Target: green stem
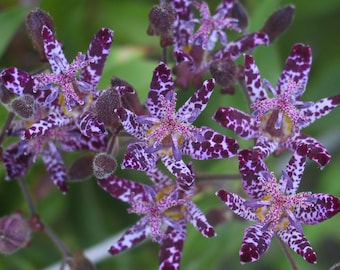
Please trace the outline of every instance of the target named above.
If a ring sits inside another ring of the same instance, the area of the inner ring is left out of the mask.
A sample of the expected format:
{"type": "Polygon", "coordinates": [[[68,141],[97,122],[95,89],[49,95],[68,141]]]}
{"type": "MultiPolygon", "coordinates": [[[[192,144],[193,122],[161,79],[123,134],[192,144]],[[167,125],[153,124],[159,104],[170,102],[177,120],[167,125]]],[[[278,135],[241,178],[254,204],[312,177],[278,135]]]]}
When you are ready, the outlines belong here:
{"type": "Polygon", "coordinates": [[[290,264],[292,269],[295,270],[299,270],[299,269],[294,259],[291,254],[289,249],[285,243],[279,238],[280,243],[283,250],[290,264]]]}

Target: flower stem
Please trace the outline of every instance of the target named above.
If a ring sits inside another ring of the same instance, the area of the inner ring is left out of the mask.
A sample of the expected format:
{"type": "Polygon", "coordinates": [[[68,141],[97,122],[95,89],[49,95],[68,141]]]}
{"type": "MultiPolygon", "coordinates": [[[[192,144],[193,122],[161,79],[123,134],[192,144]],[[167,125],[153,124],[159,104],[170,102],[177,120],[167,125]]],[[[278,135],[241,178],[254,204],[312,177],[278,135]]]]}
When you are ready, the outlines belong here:
{"type": "Polygon", "coordinates": [[[0,145],[1,145],[6,136],[8,132],[8,130],[15,115],[13,112],[9,112],[9,115],[8,113],[6,121],[1,131],[0,136],[0,145]]]}
{"type": "Polygon", "coordinates": [[[290,251],[285,243],[279,238],[280,243],[283,250],[293,270],[299,270],[299,269],[295,261],[290,252],[290,251]]]}

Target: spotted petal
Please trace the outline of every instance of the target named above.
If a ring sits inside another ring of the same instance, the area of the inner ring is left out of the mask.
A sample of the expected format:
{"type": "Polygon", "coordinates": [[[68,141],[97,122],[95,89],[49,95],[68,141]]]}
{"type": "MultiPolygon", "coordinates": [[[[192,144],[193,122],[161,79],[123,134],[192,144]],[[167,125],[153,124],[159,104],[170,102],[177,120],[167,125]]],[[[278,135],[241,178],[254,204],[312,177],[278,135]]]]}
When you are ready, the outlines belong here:
{"type": "Polygon", "coordinates": [[[80,115],[76,120],[75,123],[83,135],[88,137],[93,136],[98,136],[105,133],[105,127],[104,123],[100,120],[94,112],[90,111],[86,111],[80,115]]]}
{"type": "Polygon", "coordinates": [[[165,63],[161,62],[156,68],[153,73],[153,77],[150,85],[150,89],[145,104],[151,115],[156,117],[161,118],[161,112],[160,108],[159,99],[160,95],[166,96],[167,93],[174,90],[174,84],[171,73],[170,69],[165,63]]]}
{"type": "Polygon", "coordinates": [[[192,202],[188,202],[187,207],[186,216],[187,220],[191,222],[193,225],[203,236],[208,237],[212,237],[216,236],[216,233],[214,229],[208,222],[205,216],[201,210],[192,202]]]}
{"type": "Polygon", "coordinates": [[[135,142],[137,143],[133,143],[129,144],[126,150],[122,166],[123,169],[127,168],[132,169],[143,171],[147,171],[150,169],[155,168],[157,160],[159,159],[158,155],[155,153],[146,153],[145,150],[146,146],[147,148],[147,144],[142,142],[135,142]]]}
{"type": "Polygon", "coordinates": [[[137,122],[137,115],[132,112],[129,110],[122,107],[115,109],[116,116],[117,115],[121,122],[126,132],[135,137],[139,139],[144,140],[146,136],[146,125],[143,125],[137,122]]]}
{"type": "Polygon", "coordinates": [[[311,196],[316,200],[313,206],[296,208],[295,215],[300,222],[306,224],[316,224],[328,219],[340,212],[340,198],[327,194],[320,193],[316,193],[311,196]]]}
{"type": "Polygon", "coordinates": [[[146,193],[145,195],[144,185],[140,183],[121,178],[117,176],[112,176],[102,179],[98,179],[97,182],[100,187],[107,192],[113,197],[121,200],[121,201],[129,203],[131,200],[132,196],[135,197],[139,197],[136,199],[143,201],[148,201],[146,193]]]}
{"type": "Polygon", "coordinates": [[[249,227],[245,230],[243,241],[239,252],[241,264],[252,262],[259,260],[261,255],[265,253],[269,248],[274,232],[271,230],[263,230],[263,225],[259,224],[254,225],[249,227]]]}
{"type": "Polygon", "coordinates": [[[257,138],[256,143],[253,148],[254,152],[261,157],[264,158],[268,157],[271,154],[279,148],[279,142],[276,141],[271,139],[266,136],[261,136],[257,138]]]}
{"type": "Polygon", "coordinates": [[[113,40],[113,31],[107,28],[101,28],[95,35],[92,40],[87,51],[86,58],[88,61],[89,59],[94,60],[90,64],[82,69],[80,76],[80,80],[85,82],[92,86],[94,90],[97,88],[104,66],[107,57],[110,51],[110,47],[113,40]]]}
{"type": "Polygon", "coordinates": [[[297,231],[295,227],[291,226],[289,226],[285,229],[277,231],[277,234],[283,242],[287,243],[291,249],[293,249],[297,254],[301,255],[304,259],[310,263],[316,263],[316,254],[313,250],[309,242],[304,235],[297,231]]]}
{"type": "Polygon", "coordinates": [[[245,191],[251,198],[256,199],[260,199],[267,194],[267,192],[259,179],[258,179],[260,171],[268,171],[267,167],[261,158],[253,152],[249,150],[243,150],[239,152],[239,168],[242,178],[242,186],[245,191]]]}
{"type": "Polygon", "coordinates": [[[258,221],[258,219],[256,215],[251,208],[245,206],[245,204],[246,200],[239,196],[239,195],[228,192],[224,190],[219,190],[216,194],[235,214],[245,219],[253,221],[258,221]]]}
{"type": "Polygon", "coordinates": [[[318,119],[326,115],[332,111],[335,107],[339,105],[340,101],[340,95],[337,95],[332,97],[324,98],[316,102],[311,106],[304,108],[300,109],[301,114],[302,114],[306,117],[307,121],[305,123],[301,123],[300,128],[303,128],[309,125],[318,119]]]}
{"type": "Polygon", "coordinates": [[[113,255],[115,255],[121,252],[134,246],[142,241],[146,239],[146,238],[150,233],[150,229],[147,225],[146,227],[148,217],[143,217],[145,218],[140,219],[135,225],[123,233],[123,234],[117,242],[116,242],[110,247],[109,252],[113,255]]]}
{"type": "Polygon", "coordinates": [[[238,135],[246,139],[257,137],[259,132],[257,122],[250,115],[243,112],[235,108],[229,107],[220,107],[212,118],[216,121],[222,126],[232,130],[238,135]]]}
{"type": "Polygon", "coordinates": [[[186,238],[186,220],[179,220],[180,226],[176,227],[168,226],[168,227],[165,233],[166,236],[162,241],[159,254],[159,270],[166,270],[170,269],[175,270],[180,270],[180,262],[182,255],[183,246],[186,238]]]}
{"type": "Polygon", "coordinates": [[[160,190],[166,187],[166,186],[170,186],[173,184],[173,180],[167,175],[156,167],[146,171],[147,176],[148,176],[153,183],[158,186],[160,190]]]}
{"type": "Polygon", "coordinates": [[[59,42],[56,39],[53,32],[45,25],[42,28],[42,36],[44,44],[44,48],[45,54],[50,64],[53,73],[59,74],[61,73],[68,68],[69,65],[67,59],[66,59],[61,46],[59,42]]]}
{"type": "Polygon", "coordinates": [[[32,94],[32,90],[33,82],[29,73],[20,70],[14,67],[10,68],[8,68],[1,71],[0,76],[0,78],[2,82],[6,89],[7,89],[12,93],[20,96],[26,94],[32,94]]]}
{"type": "Polygon", "coordinates": [[[42,155],[42,159],[45,165],[47,170],[50,175],[50,179],[52,180],[53,184],[59,188],[61,192],[66,193],[68,189],[67,182],[67,176],[65,166],[63,161],[61,155],[60,151],[57,148],[52,142],[49,142],[43,149],[41,155],[42,155]]]}
{"type": "Polygon", "coordinates": [[[235,156],[239,148],[237,141],[233,139],[218,133],[211,129],[207,127],[201,127],[201,134],[204,139],[200,141],[195,142],[191,140],[186,140],[183,145],[182,153],[190,156],[195,159],[202,160],[212,159],[227,158],[235,156]]]}
{"type": "Polygon", "coordinates": [[[176,161],[174,157],[173,156],[163,155],[161,158],[163,163],[172,174],[175,175],[178,183],[183,189],[186,189],[192,185],[194,181],[194,177],[191,171],[187,165],[185,164],[183,160],[176,161]]]}
{"type": "Polygon", "coordinates": [[[204,81],[200,89],[197,90],[192,97],[187,100],[182,107],[178,109],[177,114],[178,119],[183,122],[190,123],[194,122],[196,119],[205,108],[208,102],[214,88],[215,83],[215,79],[210,79],[205,81],[204,81]]]}
{"type": "Polygon", "coordinates": [[[299,85],[300,85],[301,89],[295,96],[295,100],[299,99],[305,90],[312,62],[312,54],[311,49],[309,46],[301,44],[295,44],[291,50],[289,57],[287,59],[283,70],[277,84],[277,91],[279,95],[283,89],[284,90],[286,85],[292,80],[299,85]]]}

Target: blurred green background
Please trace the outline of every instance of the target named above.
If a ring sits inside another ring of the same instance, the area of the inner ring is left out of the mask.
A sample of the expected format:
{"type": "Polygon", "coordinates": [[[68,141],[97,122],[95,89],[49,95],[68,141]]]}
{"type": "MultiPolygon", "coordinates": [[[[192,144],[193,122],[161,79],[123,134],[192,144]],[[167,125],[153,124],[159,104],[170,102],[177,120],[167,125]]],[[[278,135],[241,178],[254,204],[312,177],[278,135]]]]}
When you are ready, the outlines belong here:
{"type": "MultiPolygon", "coordinates": [[[[30,72],[41,66],[38,54],[33,50],[23,22],[27,11],[36,6],[48,11],[54,19],[58,38],[63,43],[66,56],[71,62],[79,51],[85,52],[92,37],[99,28],[106,27],[113,29],[115,33],[113,45],[100,84],[102,88],[109,87],[110,78],[114,75],[126,80],[136,88],[140,97],[144,101],[153,71],[161,55],[158,38],[146,35],[148,11],[158,1],[68,0],[23,1],[0,0],[0,68],[15,66],[30,72]]],[[[242,1],[250,16],[248,32],[259,30],[270,14],[279,8],[291,3],[297,6],[292,26],[269,47],[259,47],[255,49],[254,56],[263,77],[275,84],[292,45],[299,42],[309,44],[313,51],[313,63],[309,81],[303,100],[315,100],[340,93],[340,0],[319,1],[299,0],[295,1],[277,0],[250,0],[242,1]]],[[[127,205],[113,199],[98,187],[94,179],[84,182],[71,184],[69,192],[65,197],[51,185],[39,160],[30,170],[26,178],[42,219],[49,224],[72,251],[88,249],[134,224],[140,217],[126,213],[127,205]]],[[[271,247],[259,262],[241,266],[239,262],[238,251],[242,240],[244,228],[252,223],[229,217],[229,222],[216,227],[218,237],[206,240],[189,224],[182,260],[181,268],[186,270],[225,269],[263,270],[270,269],[291,269],[277,239],[273,239],[271,247]]],[[[340,175],[337,167],[340,161],[339,118],[340,110],[338,108],[303,131],[320,140],[333,156],[331,163],[322,171],[313,162],[309,161],[299,190],[328,193],[340,197],[340,175]]],[[[293,255],[300,269],[327,269],[340,260],[340,218],[336,217],[315,226],[304,226],[304,232],[318,255],[318,265],[310,265],[297,255],[293,255]]],[[[42,269],[60,260],[60,255],[48,238],[41,233],[34,233],[30,246],[10,256],[0,255],[0,269],[42,269]]],[[[111,257],[96,264],[97,269],[158,269],[158,245],[148,240],[142,244],[115,257],[111,257]]],[[[0,217],[19,210],[27,214],[27,207],[15,181],[5,181],[5,172],[0,169],[0,217]]],[[[221,96],[217,88],[206,110],[197,121],[197,125],[208,125],[231,136],[235,136],[211,121],[211,117],[218,106],[231,106],[247,109],[240,89],[232,96],[221,96]]],[[[207,183],[200,195],[195,198],[198,205],[206,212],[216,207],[224,207],[214,195],[217,188],[226,188],[236,191],[241,187],[239,181],[228,182],[221,181],[213,187],[207,183]]],[[[218,161],[193,162],[198,174],[209,172],[216,174],[227,173],[237,173],[237,163],[235,159],[218,161]]],[[[285,152],[281,157],[268,159],[268,166],[279,176],[290,154],[285,152]]],[[[117,170],[118,174],[129,179],[147,181],[143,173],[117,170]]],[[[69,166],[79,153],[65,153],[65,163],[69,166]]],[[[1,107],[0,114],[0,127],[4,123],[7,112],[1,107]]],[[[183,102],[191,95],[191,91],[183,93],[178,102],[183,102]]],[[[239,140],[242,147],[248,147],[250,143],[239,140]]],[[[209,1],[214,8],[219,1],[209,1]]],[[[238,35],[229,34],[230,41],[238,35]]]]}

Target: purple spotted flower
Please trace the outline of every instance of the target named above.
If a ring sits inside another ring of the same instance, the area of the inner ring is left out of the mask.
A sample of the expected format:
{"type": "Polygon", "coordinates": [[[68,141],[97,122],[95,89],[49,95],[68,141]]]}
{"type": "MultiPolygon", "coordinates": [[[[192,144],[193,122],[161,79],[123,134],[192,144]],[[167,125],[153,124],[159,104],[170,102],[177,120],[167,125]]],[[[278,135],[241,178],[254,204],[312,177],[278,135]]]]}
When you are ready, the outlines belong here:
{"type": "Polygon", "coordinates": [[[233,130],[238,135],[246,139],[256,138],[256,142],[254,148],[255,152],[264,158],[268,156],[275,151],[278,152],[284,149],[295,151],[300,145],[305,144],[309,149],[307,156],[316,162],[322,167],[326,166],[330,160],[330,155],[321,143],[315,139],[307,135],[300,133],[301,129],[309,125],[318,119],[332,111],[340,102],[340,95],[322,99],[316,102],[309,102],[299,101],[305,90],[311,66],[312,58],[311,49],[308,45],[296,44],[293,47],[279,79],[276,87],[274,87],[266,80],[261,80],[260,73],[251,55],[245,55],[245,80],[253,111],[250,115],[232,107],[224,108],[219,108],[215,114],[214,119],[223,126],[233,130]],[[268,96],[266,90],[272,94],[272,98],[268,96]]]}
{"type": "Polygon", "coordinates": [[[179,269],[183,246],[186,238],[187,228],[188,221],[205,237],[214,237],[216,234],[213,228],[207,221],[204,215],[198,207],[191,201],[194,194],[194,186],[192,185],[189,190],[185,191],[179,189],[174,181],[169,177],[157,169],[153,169],[147,172],[147,174],[154,185],[148,185],[132,181],[115,176],[109,177],[98,181],[99,186],[107,192],[113,197],[130,204],[129,212],[143,215],[139,221],[129,229],[123,233],[119,240],[112,245],[109,252],[114,255],[132,247],[149,237],[155,242],[160,243],[159,264],[159,269],[179,269]]]}
{"type": "Polygon", "coordinates": [[[236,141],[220,134],[207,127],[197,128],[192,124],[206,106],[214,87],[214,80],[212,79],[205,81],[199,90],[176,111],[176,95],[170,69],[164,63],[160,63],[154,71],[149,93],[145,103],[150,115],[137,115],[125,108],[119,108],[115,111],[121,121],[123,126],[128,133],[141,140],[141,142],[134,142],[129,145],[126,151],[122,167],[146,171],[156,166],[156,162],[161,159],[166,167],[175,175],[183,187],[189,186],[193,183],[193,178],[188,168],[182,159],[182,155],[188,155],[195,159],[201,160],[231,157],[235,155],[238,149],[238,145],[236,141]]]}
{"type": "Polygon", "coordinates": [[[305,192],[296,193],[298,188],[304,171],[307,147],[303,145],[294,153],[278,182],[273,173],[269,172],[262,159],[257,156],[250,150],[242,150],[239,154],[239,163],[243,187],[246,192],[251,198],[249,201],[237,195],[224,190],[219,190],[216,194],[234,213],[245,219],[258,222],[256,224],[249,227],[245,230],[243,241],[239,252],[241,263],[253,262],[259,259],[261,255],[269,249],[272,237],[276,234],[279,238],[298,254],[310,263],[316,263],[316,255],[306,237],[304,236],[301,224],[316,224],[330,218],[340,212],[340,199],[329,194],[305,192]]]}

